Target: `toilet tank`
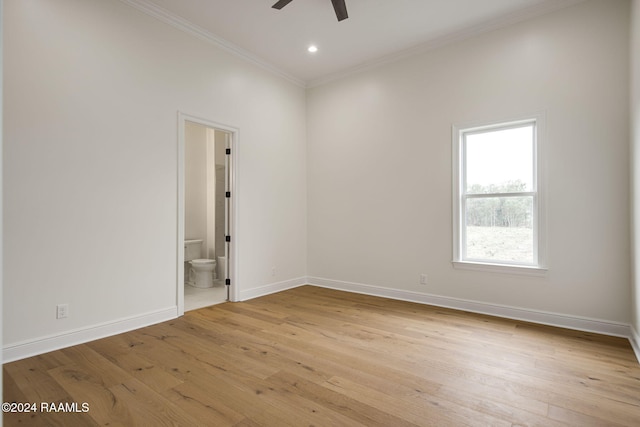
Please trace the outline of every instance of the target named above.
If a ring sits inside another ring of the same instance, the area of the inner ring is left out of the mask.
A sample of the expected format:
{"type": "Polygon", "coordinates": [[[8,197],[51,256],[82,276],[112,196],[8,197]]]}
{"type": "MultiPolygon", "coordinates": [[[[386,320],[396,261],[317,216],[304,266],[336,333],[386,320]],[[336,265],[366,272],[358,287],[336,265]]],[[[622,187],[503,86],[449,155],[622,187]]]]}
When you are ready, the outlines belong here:
{"type": "Polygon", "coordinates": [[[201,257],[202,244],[203,240],[199,239],[193,239],[189,240],[184,240],[184,261],[191,261],[196,259],[200,259],[201,257]]]}

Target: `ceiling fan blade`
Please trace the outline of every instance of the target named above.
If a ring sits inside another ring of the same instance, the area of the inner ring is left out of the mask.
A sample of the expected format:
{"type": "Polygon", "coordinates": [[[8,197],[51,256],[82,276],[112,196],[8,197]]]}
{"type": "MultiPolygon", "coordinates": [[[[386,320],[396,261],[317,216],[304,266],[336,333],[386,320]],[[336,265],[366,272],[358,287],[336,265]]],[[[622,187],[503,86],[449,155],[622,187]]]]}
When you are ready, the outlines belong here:
{"type": "Polygon", "coordinates": [[[341,21],[348,18],[348,15],[346,7],[345,0],[331,0],[337,17],[338,21],[341,21]]]}
{"type": "Polygon", "coordinates": [[[277,9],[281,9],[292,1],[293,0],[279,0],[271,7],[277,9]]]}

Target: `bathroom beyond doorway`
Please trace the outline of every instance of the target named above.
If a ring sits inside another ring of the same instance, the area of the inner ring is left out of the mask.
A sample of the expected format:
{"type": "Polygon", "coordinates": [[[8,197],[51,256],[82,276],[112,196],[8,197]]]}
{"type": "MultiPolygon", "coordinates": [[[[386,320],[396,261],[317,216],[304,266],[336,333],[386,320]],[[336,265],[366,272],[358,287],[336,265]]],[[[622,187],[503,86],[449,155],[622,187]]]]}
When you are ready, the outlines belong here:
{"type": "Polygon", "coordinates": [[[231,152],[234,130],[206,121],[186,116],[181,114],[179,118],[180,135],[179,148],[180,155],[179,174],[179,205],[180,211],[178,229],[178,315],[191,310],[220,303],[230,299],[231,272],[229,268],[231,239],[230,227],[231,197],[231,152]]]}

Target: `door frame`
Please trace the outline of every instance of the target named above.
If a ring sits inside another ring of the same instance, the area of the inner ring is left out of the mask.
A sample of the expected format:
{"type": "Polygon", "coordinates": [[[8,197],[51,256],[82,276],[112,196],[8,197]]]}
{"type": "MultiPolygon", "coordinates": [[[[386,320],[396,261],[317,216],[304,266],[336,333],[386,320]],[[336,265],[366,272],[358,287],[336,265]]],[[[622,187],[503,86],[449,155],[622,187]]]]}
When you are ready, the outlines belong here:
{"type": "Polygon", "coordinates": [[[230,280],[229,301],[238,301],[239,292],[238,287],[238,252],[238,220],[239,216],[237,203],[238,197],[237,173],[238,169],[238,140],[239,132],[238,128],[198,117],[178,111],[178,132],[177,155],[178,159],[177,170],[177,219],[176,256],[177,262],[176,293],[177,315],[181,317],[184,313],[184,260],[185,196],[185,125],[187,121],[229,133],[231,153],[228,164],[229,168],[228,175],[229,179],[228,188],[231,194],[228,217],[231,240],[227,255],[228,268],[227,273],[230,280]]]}

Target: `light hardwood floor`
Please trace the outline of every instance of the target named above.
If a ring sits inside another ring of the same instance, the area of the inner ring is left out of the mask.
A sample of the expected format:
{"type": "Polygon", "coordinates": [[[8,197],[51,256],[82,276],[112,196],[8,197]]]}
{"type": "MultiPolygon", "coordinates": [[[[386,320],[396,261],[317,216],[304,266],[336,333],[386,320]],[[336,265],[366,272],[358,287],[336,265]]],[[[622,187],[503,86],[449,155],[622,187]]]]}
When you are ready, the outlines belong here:
{"type": "Polygon", "coordinates": [[[183,318],[4,365],[4,401],[29,402],[87,402],[89,412],[60,413],[4,414],[4,425],[108,426],[355,426],[599,426],[640,426],[640,367],[627,340],[531,324],[416,304],[306,286],[240,303],[226,303],[187,313],[183,318]]]}

